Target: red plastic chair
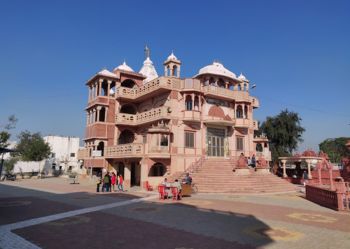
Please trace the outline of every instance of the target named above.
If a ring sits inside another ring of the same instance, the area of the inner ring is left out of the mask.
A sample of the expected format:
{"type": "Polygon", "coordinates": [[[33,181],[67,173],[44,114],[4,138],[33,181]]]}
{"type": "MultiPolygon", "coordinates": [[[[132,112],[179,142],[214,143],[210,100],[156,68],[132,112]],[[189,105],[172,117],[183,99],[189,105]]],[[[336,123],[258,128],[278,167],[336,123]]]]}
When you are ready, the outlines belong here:
{"type": "Polygon", "coordinates": [[[180,193],[177,187],[171,187],[172,197],[173,195],[173,200],[178,200],[182,198],[181,193],[181,191],[180,193]]]}
{"type": "Polygon", "coordinates": [[[167,196],[167,194],[165,190],[165,186],[161,185],[159,185],[158,188],[159,195],[159,199],[161,199],[165,200],[165,199],[167,196]]]}
{"type": "Polygon", "coordinates": [[[153,187],[150,185],[148,181],[145,181],[144,184],[144,188],[148,191],[153,191],[153,187]]]}

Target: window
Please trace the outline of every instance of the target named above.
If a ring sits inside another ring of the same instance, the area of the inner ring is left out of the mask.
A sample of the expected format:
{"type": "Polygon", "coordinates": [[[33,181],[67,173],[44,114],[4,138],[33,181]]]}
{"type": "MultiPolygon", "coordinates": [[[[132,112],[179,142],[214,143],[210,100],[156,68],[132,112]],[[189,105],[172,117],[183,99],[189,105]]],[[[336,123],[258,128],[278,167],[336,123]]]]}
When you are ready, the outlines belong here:
{"type": "Polygon", "coordinates": [[[242,137],[236,137],[236,145],[237,151],[241,151],[243,150],[244,138],[242,137]]]}
{"type": "Polygon", "coordinates": [[[185,105],[187,111],[193,110],[192,109],[192,98],[189,94],[188,96],[187,94],[185,103],[186,107],[185,105]]]}
{"type": "Polygon", "coordinates": [[[192,132],[185,132],[185,147],[188,148],[194,148],[194,133],[192,132]]]}
{"type": "Polygon", "coordinates": [[[161,135],[160,147],[161,146],[168,146],[168,136],[166,135],[161,135]]]}
{"type": "Polygon", "coordinates": [[[75,153],[70,153],[70,157],[75,157],[75,153]]]}

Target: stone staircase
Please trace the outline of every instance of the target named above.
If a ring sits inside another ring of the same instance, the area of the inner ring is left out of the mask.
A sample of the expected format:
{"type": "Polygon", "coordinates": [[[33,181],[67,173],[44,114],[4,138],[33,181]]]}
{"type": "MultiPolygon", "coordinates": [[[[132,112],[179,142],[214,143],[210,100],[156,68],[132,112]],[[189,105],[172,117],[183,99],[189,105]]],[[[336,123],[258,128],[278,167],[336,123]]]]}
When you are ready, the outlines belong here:
{"type": "Polygon", "coordinates": [[[202,162],[201,166],[196,168],[191,174],[193,181],[197,186],[198,192],[207,193],[266,193],[289,192],[295,191],[298,189],[294,185],[270,173],[260,173],[256,172],[252,169],[249,169],[249,173],[245,175],[240,175],[237,169],[234,173],[233,169],[235,166],[235,160],[223,159],[217,158],[219,159],[207,159],[202,162]]]}

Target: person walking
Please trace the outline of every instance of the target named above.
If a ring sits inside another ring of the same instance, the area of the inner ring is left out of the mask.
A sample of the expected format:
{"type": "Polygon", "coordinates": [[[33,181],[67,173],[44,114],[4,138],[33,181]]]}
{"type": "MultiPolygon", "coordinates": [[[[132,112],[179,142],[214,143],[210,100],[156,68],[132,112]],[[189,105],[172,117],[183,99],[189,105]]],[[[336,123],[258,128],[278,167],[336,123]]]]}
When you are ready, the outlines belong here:
{"type": "Polygon", "coordinates": [[[111,181],[111,185],[113,192],[115,192],[115,188],[117,180],[116,174],[113,172],[112,174],[111,181]]]}
{"type": "Polygon", "coordinates": [[[123,185],[123,177],[120,173],[118,181],[118,190],[122,191],[123,192],[124,192],[123,185]]]}

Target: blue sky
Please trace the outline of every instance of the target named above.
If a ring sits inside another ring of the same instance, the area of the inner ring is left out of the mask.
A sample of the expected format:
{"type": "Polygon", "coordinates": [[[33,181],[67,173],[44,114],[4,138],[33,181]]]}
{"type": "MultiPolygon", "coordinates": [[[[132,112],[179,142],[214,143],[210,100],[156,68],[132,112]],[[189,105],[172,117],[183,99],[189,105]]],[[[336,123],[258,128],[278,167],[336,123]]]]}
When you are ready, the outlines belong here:
{"type": "Polygon", "coordinates": [[[350,136],[350,82],[348,74],[350,70],[350,1],[255,1],[251,0],[239,1],[53,1],[4,1],[0,1],[0,88],[0,123],[3,124],[9,115],[15,114],[19,120],[14,135],[23,130],[39,131],[43,134],[78,136],[83,137],[86,116],[84,111],[87,101],[87,89],[84,82],[103,67],[111,70],[125,60],[135,70],[140,70],[144,57],[143,49],[146,43],[151,49],[151,56],[159,74],[163,72],[162,63],[172,50],[183,63],[181,73],[183,77],[190,77],[196,74],[200,68],[218,59],[226,67],[237,74],[243,72],[249,80],[258,86],[251,93],[260,99],[261,107],[255,111],[255,118],[262,121],[286,108],[299,113],[306,131],[303,136],[305,141],[299,149],[312,148],[317,149],[320,142],[326,138],[350,136]]]}

